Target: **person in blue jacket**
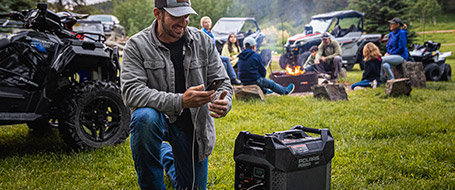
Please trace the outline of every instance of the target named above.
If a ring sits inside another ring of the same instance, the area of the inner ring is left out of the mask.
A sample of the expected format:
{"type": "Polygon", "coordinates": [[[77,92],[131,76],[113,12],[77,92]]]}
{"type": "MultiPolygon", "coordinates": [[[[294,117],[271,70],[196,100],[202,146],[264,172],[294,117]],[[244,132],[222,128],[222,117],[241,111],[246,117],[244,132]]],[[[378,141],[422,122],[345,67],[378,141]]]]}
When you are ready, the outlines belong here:
{"type": "Polygon", "coordinates": [[[389,21],[391,31],[388,36],[388,40],[386,48],[387,48],[387,52],[384,57],[382,57],[383,62],[382,67],[381,74],[381,78],[386,79],[393,79],[395,78],[393,74],[391,69],[391,65],[397,66],[403,63],[407,60],[409,56],[408,54],[408,50],[406,46],[407,44],[408,34],[406,30],[401,28],[405,25],[400,18],[394,18],[389,21]],[[385,71],[387,75],[385,78],[385,71]]]}
{"type": "Polygon", "coordinates": [[[269,89],[279,94],[290,94],[294,91],[295,85],[292,83],[285,87],[282,86],[269,79],[265,78],[266,76],[266,71],[263,60],[261,55],[255,52],[256,50],[256,40],[251,37],[246,37],[243,42],[245,49],[238,55],[239,59],[238,64],[239,79],[240,79],[243,85],[248,85],[255,84],[261,87],[264,93],[269,92],[269,89]]]}

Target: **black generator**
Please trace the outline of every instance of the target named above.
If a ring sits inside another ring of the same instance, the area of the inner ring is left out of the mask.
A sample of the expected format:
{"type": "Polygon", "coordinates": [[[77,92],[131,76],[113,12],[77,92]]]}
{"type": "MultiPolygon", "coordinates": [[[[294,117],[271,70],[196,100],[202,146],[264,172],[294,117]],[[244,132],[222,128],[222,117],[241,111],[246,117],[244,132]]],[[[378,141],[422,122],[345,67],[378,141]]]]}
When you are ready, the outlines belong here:
{"type": "Polygon", "coordinates": [[[318,129],[308,128],[301,126],[295,126],[287,131],[276,132],[263,136],[257,135],[244,131],[240,132],[235,142],[234,158],[235,162],[235,190],[301,190],[308,189],[312,190],[325,189],[330,189],[331,175],[331,160],[334,156],[334,139],[328,129],[318,129]],[[313,137],[306,134],[306,132],[311,133],[320,134],[320,137],[313,137]]]}

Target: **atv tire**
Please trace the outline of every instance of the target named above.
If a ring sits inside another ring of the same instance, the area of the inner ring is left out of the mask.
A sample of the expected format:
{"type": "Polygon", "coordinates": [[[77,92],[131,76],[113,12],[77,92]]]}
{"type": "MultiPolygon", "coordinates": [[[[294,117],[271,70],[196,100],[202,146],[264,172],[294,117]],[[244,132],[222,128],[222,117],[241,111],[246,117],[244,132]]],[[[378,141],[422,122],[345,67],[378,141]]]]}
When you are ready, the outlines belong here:
{"type": "Polygon", "coordinates": [[[286,55],[286,53],[283,53],[280,57],[279,62],[280,68],[285,69],[287,65],[289,65],[291,62],[291,58],[286,55]]]}
{"type": "Polygon", "coordinates": [[[435,63],[430,63],[432,64],[428,64],[425,68],[425,72],[426,80],[429,81],[439,81],[440,79],[440,67],[435,63]]]}
{"type": "Polygon", "coordinates": [[[352,70],[355,65],[356,64],[344,64],[344,67],[347,68],[345,69],[349,71],[352,70]]]}
{"type": "Polygon", "coordinates": [[[89,150],[99,148],[105,146],[118,144],[124,142],[129,134],[129,124],[130,116],[129,109],[124,105],[121,97],[119,88],[113,82],[88,81],[77,85],[73,90],[72,97],[67,99],[63,105],[63,117],[61,120],[59,129],[65,141],[68,145],[76,150],[89,150]]]}
{"type": "Polygon", "coordinates": [[[441,76],[440,80],[443,81],[451,81],[451,66],[448,64],[444,64],[443,67],[444,68],[443,73],[441,76]]]}

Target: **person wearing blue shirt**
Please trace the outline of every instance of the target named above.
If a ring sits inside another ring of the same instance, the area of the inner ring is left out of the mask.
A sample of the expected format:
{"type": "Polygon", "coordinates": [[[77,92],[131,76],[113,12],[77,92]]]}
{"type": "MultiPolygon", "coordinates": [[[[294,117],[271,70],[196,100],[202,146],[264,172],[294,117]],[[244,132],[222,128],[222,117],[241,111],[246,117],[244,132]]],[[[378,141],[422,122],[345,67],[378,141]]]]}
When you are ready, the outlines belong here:
{"type": "Polygon", "coordinates": [[[238,64],[237,62],[238,67],[239,77],[243,85],[249,85],[256,84],[262,89],[264,93],[270,92],[269,89],[279,94],[290,94],[294,91],[295,85],[291,83],[286,88],[280,85],[271,80],[266,78],[266,71],[264,63],[261,55],[255,52],[256,48],[256,41],[253,37],[248,37],[244,39],[244,45],[245,49],[238,55],[239,59],[238,64]]]}
{"type": "Polygon", "coordinates": [[[391,69],[391,65],[397,66],[403,63],[408,59],[409,55],[408,56],[407,41],[408,35],[406,30],[402,29],[404,25],[400,18],[395,18],[389,21],[391,31],[388,36],[387,47],[387,52],[384,57],[382,57],[383,62],[381,72],[381,78],[386,79],[393,79],[395,78],[393,74],[391,69]],[[387,73],[387,77],[385,77],[385,72],[387,73]]]}

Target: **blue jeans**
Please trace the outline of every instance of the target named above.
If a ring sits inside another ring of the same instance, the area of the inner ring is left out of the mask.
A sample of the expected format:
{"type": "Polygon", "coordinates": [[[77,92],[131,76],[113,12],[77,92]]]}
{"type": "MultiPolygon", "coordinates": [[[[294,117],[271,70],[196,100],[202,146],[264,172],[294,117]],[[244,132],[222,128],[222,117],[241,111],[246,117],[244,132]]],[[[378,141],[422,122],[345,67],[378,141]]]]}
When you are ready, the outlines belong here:
{"type": "Polygon", "coordinates": [[[267,89],[270,89],[275,92],[279,94],[288,94],[288,88],[286,87],[284,87],[277,83],[272,80],[265,78],[261,77],[256,81],[257,83],[257,85],[259,85],[265,94],[267,91],[267,89]]]}
{"type": "Polygon", "coordinates": [[[163,167],[175,188],[180,189],[191,188],[193,180],[193,175],[192,160],[196,161],[195,162],[195,189],[206,189],[208,164],[208,158],[201,162],[197,162],[197,149],[192,159],[192,135],[185,133],[174,125],[168,123],[165,119],[163,115],[152,108],[139,108],[132,114],[130,127],[131,129],[131,135],[130,140],[133,159],[135,164],[135,168],[138,176],[138,183],[141,189],[150,189],[165,190],[163,167]],[[168,141],[170,145],[164,142],[162,141],[168,141]]]}
{"type": "Polygon", "coordinates": [[[391,69],[391,65],[397,66],[405,62],[406,60],[402,57],[399,55],[388,55],[390,56],[386,56],[382,57],[382,63],[381,74],[381,78],[386,79],[385,74],[386,71],[387,73],[388,79],[395,79],[394,75],[391,69]]]}
{"type": "Polygon", "coordinates": [[[314,72],[315,70],[314,66],[313,65],[309,65],[305,67],[305,71],[308,72],[314,72]]]}
{"type": "Polygon", "coordinates": [[[236,79],[237,77],[236,73],[230,61],[230,58],[226,56],[220,56],[221,59],[228,75],[230,79],[236,79]]]}
{"type": "MultiPolygon", "coordinates": [[[[366,80],[362,80],[362,81],[355,83],[351,85],[351,89],[353,89],[358,86],[363,87],[371,87],[370,82],[372,81],[366,80]]],[[[379,82],[378,85],[379,87],[379,82]]]]}

